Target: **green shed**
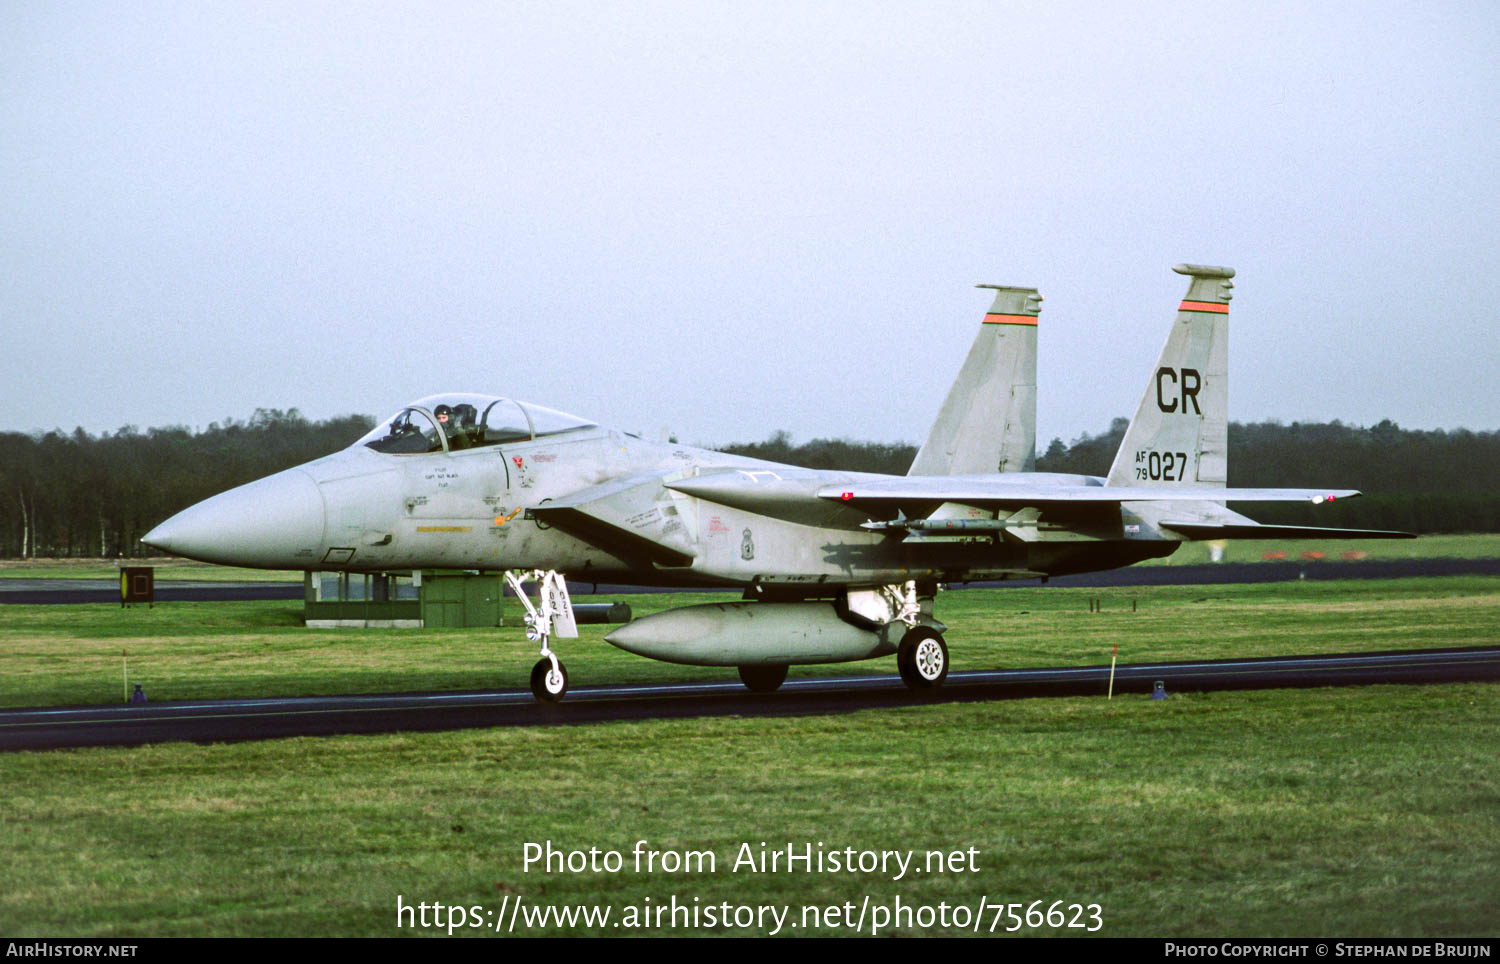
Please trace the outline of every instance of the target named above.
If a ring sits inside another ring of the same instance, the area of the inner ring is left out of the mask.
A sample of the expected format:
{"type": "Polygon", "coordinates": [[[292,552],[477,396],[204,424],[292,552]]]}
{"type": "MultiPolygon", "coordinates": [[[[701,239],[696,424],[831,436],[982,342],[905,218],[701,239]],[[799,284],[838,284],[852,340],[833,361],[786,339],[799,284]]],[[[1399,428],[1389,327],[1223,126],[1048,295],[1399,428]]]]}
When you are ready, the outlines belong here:
{"type": "Polygon", "coordinates": [[[503,582],[500,574],[481,574],[457,572],[428,572],[423,574],[420,590],[420,601],[422,625],[427,628],[495,627],[502,625],[501,599],[503,582]]]}
{"type": "Polygon", "coordinates": [[[502,578],[499,574],[464,571],[427,571],[380,573],[312,572],[304,573],[304,609],[306,626],[314,628],[352,627],[365,628],[433,628],[492,627],[502,625],[502,578]]]}

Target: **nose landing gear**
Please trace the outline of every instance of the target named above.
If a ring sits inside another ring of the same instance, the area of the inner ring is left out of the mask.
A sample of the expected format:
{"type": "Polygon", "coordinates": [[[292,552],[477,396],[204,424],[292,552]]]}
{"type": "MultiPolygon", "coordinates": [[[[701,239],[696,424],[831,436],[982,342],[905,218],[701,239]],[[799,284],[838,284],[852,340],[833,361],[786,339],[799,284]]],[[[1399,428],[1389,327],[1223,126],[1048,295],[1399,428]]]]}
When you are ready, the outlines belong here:
{"type": "Polygon", "coordinates": [[[540,642],[541,659],[533,667],[530,677],[531,691],[540,702],[558,703],[567,692],[568,680],[566,669],[549,644],[552,634],[567,638],[577,638],[578,634],[568,591],[562,574],[554,570],[505,572],[505,580],[527,612],[524,618],[527,639],[540,642]],[[534,607],[524,590],[524,582],[538,580],[538,603],[534,607]]]}

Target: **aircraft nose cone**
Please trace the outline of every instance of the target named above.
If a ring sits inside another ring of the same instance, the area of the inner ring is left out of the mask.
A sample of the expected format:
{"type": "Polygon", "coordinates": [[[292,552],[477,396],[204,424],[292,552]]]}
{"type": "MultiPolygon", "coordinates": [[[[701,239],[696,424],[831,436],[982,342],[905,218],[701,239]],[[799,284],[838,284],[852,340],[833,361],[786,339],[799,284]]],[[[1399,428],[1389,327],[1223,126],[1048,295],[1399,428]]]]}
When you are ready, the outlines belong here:
{"type": "Polygon", "coordinates": [[[175,555],[225,565],[267,568],[302,568],[315,558],[323,540],[325,512],[322,495],[315,481],[301,469],[290,469],[220,494],[181,511],[147,533],[140,541],[150,546],[175,555]]]}

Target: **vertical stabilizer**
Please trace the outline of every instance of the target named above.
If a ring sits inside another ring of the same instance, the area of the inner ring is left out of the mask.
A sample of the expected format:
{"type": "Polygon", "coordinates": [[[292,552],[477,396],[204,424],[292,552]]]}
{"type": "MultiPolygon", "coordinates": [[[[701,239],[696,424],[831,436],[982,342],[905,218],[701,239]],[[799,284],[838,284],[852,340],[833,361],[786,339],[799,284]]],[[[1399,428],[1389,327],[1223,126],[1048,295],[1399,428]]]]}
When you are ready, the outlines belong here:
{"type": "Polygon", "coordinates": [[[1037,323],[1042,299],[1036,289],[979,285],[997,291],[996,297],[927,438],[907,474],[912,475],[983,474],[1033,470],[1035,462],[1037,323]]]}
{"type": "Polygon", "coordinates": [[[1227,321],[1234,269],[1183,264],[1172,269],[1192,279],[1158,362],[1108,475],[1108,484],[1225,485],[1227,476],[1227,321]]]}

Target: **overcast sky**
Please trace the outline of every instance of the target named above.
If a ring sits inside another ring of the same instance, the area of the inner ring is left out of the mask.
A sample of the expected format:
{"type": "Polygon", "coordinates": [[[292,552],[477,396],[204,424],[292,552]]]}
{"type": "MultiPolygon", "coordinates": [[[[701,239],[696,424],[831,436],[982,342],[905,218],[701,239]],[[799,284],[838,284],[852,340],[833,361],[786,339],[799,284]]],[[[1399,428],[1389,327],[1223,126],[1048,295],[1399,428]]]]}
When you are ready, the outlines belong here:
{"type": "Polygon", "coordinates": [[[772,432],[920,442],[991,300],[979,281],[1041,288],[1039,439],[1073,438],[1134,410],[1186,284],[1169,266],[1186,260],[1238,269],[1231,319],[1231,417],[1500,429],[1500,330],[1493,305],[1500,262],[1500,12],[1493,3],[789,3],[11,3],[0,4],[0,430],[198,426],[265,407],[385,415],[410,399],[446,390],[512,395],[623,428],[707,443],[762,439],[772,432]]]}

